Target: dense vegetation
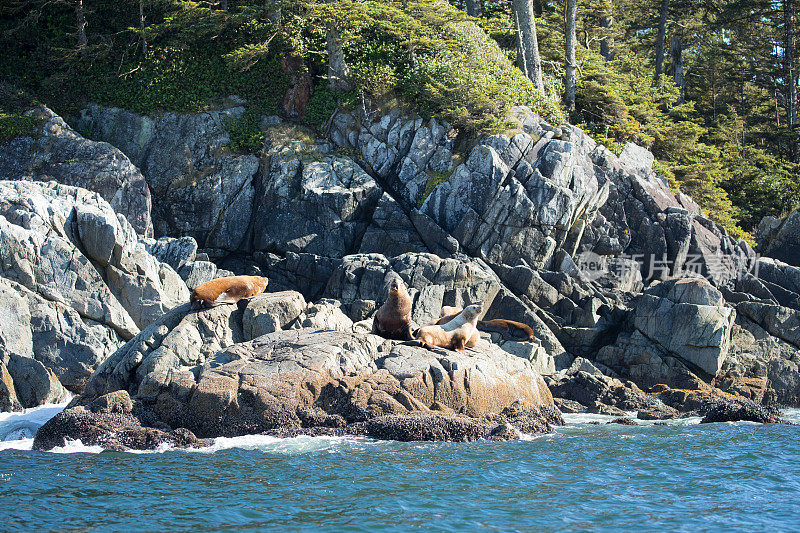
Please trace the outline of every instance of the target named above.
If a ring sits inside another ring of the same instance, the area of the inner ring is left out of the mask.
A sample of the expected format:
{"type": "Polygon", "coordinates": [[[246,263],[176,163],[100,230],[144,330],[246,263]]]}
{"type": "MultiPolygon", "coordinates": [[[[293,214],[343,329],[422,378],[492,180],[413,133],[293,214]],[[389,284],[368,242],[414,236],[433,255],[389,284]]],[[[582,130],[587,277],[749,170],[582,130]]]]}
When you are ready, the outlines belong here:
{"type": "Polygon", "coordinates": [[[746,236],[765,214],[782,215],[800,204],[796,99],[793,2],[724,0],[716,3],[705,0],[580,0],[577,4],[577,76],[575,110],[566,114],[561,104],[565,66],[564,2],[534,1],[545,90],[543,95],[514,64],[518,51],[511,0],[446,4],[443,0],[333,1],[293,0],[7,0],[0,8],[0,44],[5,60],[0,65],[0,141],[33,126],[18,114],[34,98],[69,116],[90,100],[147,113],[165,110],[194,111],[222,104],[227,95],[236,95],[248,101],[248,112],[231,127],[233,149],[255,151],[263,141],[258,125],[262,114],[279,114],[321,129],[336,108],[410,102],[423,114],[442,116],[468,137],[506,129],[505,112],[513,104],[527,104],[554,122],[568,118],[615,151],[628,140],[649,146],[658,157],[658,170],[701,203],[708,214],[735,234],[746,236]],[[346,65],[336,86],[328,79],[337,53],[346,65]],[[284,97],[290,89],[301,96],[291,106],[284,97]]]}

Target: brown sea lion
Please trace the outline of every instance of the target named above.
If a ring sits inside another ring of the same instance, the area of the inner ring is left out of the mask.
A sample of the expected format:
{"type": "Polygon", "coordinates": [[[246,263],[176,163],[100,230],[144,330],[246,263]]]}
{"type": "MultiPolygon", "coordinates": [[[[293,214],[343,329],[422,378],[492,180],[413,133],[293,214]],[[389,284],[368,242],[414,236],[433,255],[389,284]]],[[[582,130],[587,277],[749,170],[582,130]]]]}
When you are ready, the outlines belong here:
{"type": "Polygon", "coordinates": [[[427,325],[420,328],[414,334],[415,340],[420,346],[428,348],[436,346],[463,352],[465,348],[474,346],[473,337],[477,338],[476,322],[478,317],[482,311],[482,306],[478,304],[468,306],[460,313],[453,317],[444,324],[427,325]]]}
{"type": "Polygon", "coordinates": [[[240,299],[249,298],[264,291],[269,281],[266,277],[242,275],[214,279],[200,285],[192,291],[190,299],[192,309],[199,309],[210,308],[221,304],[238,302],[240,299]]]}
{"type": "Polygon", "coordinates": [[[521,341],[527,341],[532,342],[537,340],[532,328],[527,325],[522,323],[504,319],[495,319],[491,320],[478,322],[477,327],[480,331],[500,333],[506,340],[521,341]]]}
{"type": "Polygon", "coordinates": [[[404,283],[401,279],[395,278],[391,283],[388,298],[378,310],[374,316],[372,332],[385,338],[397,340],[411,340],[411,318],[412,302],[404,283]]]}
{"type": "MultiPolygon", "coordinates": [[[[495,319],[486,321],[477,321],[477,330],[491,333],[494,332],[501,334],[506,340],[519,341],[527,341],[532,342],[537,340],[532,328],[522,323],[504,319],[495,319]]],[[[456,316],[461,308],[446,306],[442,308],[442,317],[434,323],[439,325],[446,324],[456,316]]]]}

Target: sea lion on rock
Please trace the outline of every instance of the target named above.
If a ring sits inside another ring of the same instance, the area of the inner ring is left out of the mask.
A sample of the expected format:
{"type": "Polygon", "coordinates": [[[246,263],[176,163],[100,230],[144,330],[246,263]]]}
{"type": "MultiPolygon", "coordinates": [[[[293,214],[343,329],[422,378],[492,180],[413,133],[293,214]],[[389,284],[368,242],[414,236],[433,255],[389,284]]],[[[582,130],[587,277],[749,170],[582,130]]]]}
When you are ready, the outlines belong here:
{"type": "Polygon", "coordinates": [[[394,278],[391,283],[388,298],[378,310],[375,315],[373,322],[372,333],[388,339],[401,340],[409,340],[413,339],[411,332],[411,318],[412,302],[404,283],[400,278],[394,278]]]}
{"type": "Polygon", "coordinates": [[[482,306],[478,304],[468,306],[460,313],[442,325],[427,325],[420,328],[414,333],[415,340],[420,346],[428,348],[436,346],[458,351],[463,353],[467,347],[474,347],[478,337],[476,327],[478,317],[482,311],[482,306]]]}
{"type": "Polygon", "coordinates": [[[495,332],[501,334],[506,340],[519,341],[527,341],[532,342],[537,340],[532,328],[525,324],[505,319],[494,319],[486,321],[479,321],[477,327],[480,331],[489,332],[495,332]]]}
{"type": "MultiPolygon", "coordinates": [[[[482,321],[477,321],[477,330],[492,333],[499,333],[504,339],[514,341],[527,341],[532,342],[537,340],[532,328],[522,323],[504,319],[492,319],[494,320],[482,321]]],[[[442,308],[442,317],[434,323],[440,325],[447,323],[455,317],[461,310],[460,308],[446,306],[442,308]]]]}
{"type": "Polygon", "coordinates": [[[269,281],[266,277],[241,275],[214,279],[197,286],[192,292],[190,299],[192,309],[199,309],[210,308],[222,304],[235,303],[242,299],[249,298],[264,291],[269,281]]]}

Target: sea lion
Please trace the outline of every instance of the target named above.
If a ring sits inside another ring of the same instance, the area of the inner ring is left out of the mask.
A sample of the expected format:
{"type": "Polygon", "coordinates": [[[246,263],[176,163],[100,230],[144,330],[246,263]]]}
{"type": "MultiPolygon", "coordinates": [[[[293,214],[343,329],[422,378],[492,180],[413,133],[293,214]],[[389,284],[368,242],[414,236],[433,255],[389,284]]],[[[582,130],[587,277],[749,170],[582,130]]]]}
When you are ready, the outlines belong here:
{"type": "Polygon", "coordinates": [[[482,311],[482,304],[468,306],[460,313],[453,317],[444,324],[427,325],[420,328],[414,333],[415,340],[420,346],[428,348],[436,346],[463,352],[465,348],[474,346],[473,339],[477,342],[477,332],[476,327],[477,319],[482,311]]]}
{"type": "MultiPolygon", "coordinates": [[[[460,307],[443,306],[442,311],[442,316],[437,320],[429,323],[428,326],[435,325],[443,326],[450,323],[455,318],[464,310],[460,307]]],[[[475,330],[466,342],[466,347],[471,348],[475,347],[480,339],[480,335],[477,329],[475,330]]]]}
{"type": "Polygon", "coordinates": [[[521,341],[527,341],[532,342],[537,340],[532,328],[525,324],[505,319],[495,319],[491,320],[478,322],[477,327],[480,331],[500,333],[506,340],[521,341]]]}
{"type": "Polygon", "coordinates": [[[192,291],[190,299],[192,309],[199,309],[210,308],[221,304],[238,302],[240,299],[249,298],[264,291],[269,281],[266,277],[242,275],[214,279],[200,285],[192,291]]]}
{"type": "Polygon", "coordinates": [[[397,340],[409,340],[413,339],[411,332],[411,318],[412,302],[404,283],[400,278],[394,278],[391,283],[388,298],[378,310],[374,316],[372,332],[385,338],[397,340]]]}
{"type": "MultiPolygon", "coordinates": [[[[495,319],[486,321],[477,321],[477,330],[490,333],[495,332],[501,334],[505,340],[520,341],[527,341],[532,342],[537,340],[532,328],[522,323],[504,319],[495,319]]],[[[446,324],[458,315],[460,308],[446,306],[442,308],[442,317],[434,323],[439,325],[446,324]]]]}

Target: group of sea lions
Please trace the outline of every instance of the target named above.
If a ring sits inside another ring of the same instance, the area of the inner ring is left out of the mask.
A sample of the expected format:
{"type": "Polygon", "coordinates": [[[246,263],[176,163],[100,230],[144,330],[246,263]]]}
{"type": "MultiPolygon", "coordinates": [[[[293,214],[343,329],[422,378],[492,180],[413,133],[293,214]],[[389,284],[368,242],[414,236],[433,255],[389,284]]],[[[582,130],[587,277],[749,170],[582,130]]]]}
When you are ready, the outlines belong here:
{"type": "Polygon", "coordinates": [[[388,298],[374,315],[372,332],[386,338],[405,341],[409,344],[413,344],[428,348],[441,347],[462,352],[475,346],[480,338],[479,331],[500,333],[505,339],[520,341],[536,341],[533,330],[525,324],[503,319],[497,319],[479,322],[478,318],[483,310],[481,304],[474,304],[463,308],[446,306],[442,308],[441,317],[437,320],[414,330],[411,321],[412,302],[404,283],[396,277],[391,283],[388,298]]]}
{"type": "MultiPolygon", "coordinates": [[[[413,328],[411,317],[412,301],[404,283],[397,277],[391,281],[388,298],[376,312],[373,322],[372,332],[385,338],[404,341],[407,343],[428,348],[441,347],[462,352],[475,346],[480,338],[479,331],[500,333],[506,339],[520,341],[536,341],[533,330],[525,324],[503,319],[479,321],[478,318],[483,310],[481,304],[468,305],[465,309],[445,306],[439,319],[416,329],[413,328]]],[[[241,275],[214,279],[198,286],[192,291],[190,299],[191,308],[196,310],[209,308],[222,304],[232,304],[265,291],[269,280],[265,277],[241,275]]]]}

